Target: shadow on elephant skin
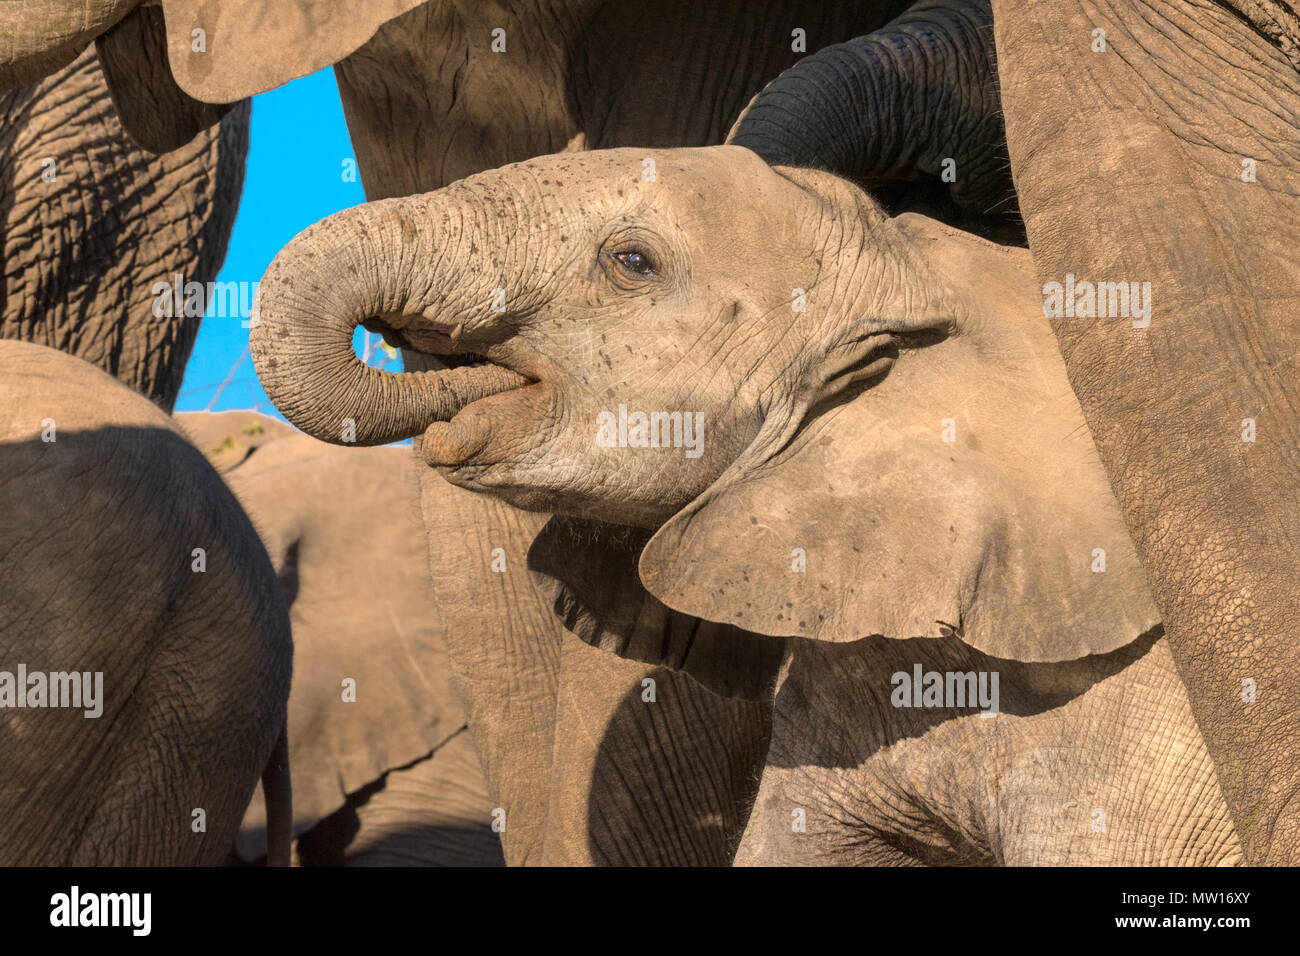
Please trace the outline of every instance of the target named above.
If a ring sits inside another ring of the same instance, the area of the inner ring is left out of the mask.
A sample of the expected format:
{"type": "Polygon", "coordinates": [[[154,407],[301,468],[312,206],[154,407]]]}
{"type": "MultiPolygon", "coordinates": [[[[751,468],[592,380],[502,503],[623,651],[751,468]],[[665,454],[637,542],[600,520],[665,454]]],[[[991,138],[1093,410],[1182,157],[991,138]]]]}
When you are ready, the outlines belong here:
{"type": "Polygon", "coordinates": [[[798,638],[786,638],[795,643],[788,673],[776,696],[776,710],[837,715],[840,721],[861,717],[857,731],[835,735],[836,747],[802,748],[799,763],[786,761],[773,754],[768,756],[773,766],[815,766],[845,769],[856,768],[877,752],[902,740],[919,738],[940,725],[976,714],[978,708],[926,707],[894,708],[890,702],[895,672],[912,676],[916,664],[925,672],[998,673],[1000,689],[998,712],[1028,718],[1061,707],[1145,657],[1163,637],[1163,627],[1158,625],[1123,647],[1111,652],[1063,662],[1034,663],[991,657],[954,638],[889,638],[877,635],[845,644],[798,638]],[[828,679],[834,682],[830,692],[809,701],[806,688],[826,686],[828,679]]]}

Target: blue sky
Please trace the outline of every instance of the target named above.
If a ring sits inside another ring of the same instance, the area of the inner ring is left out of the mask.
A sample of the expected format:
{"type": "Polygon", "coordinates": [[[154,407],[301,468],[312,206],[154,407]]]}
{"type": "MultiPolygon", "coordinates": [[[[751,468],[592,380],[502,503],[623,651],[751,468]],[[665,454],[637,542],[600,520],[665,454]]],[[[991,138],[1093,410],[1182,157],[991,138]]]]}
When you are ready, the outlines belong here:
{"type": "MultiPolygon", "coordinates": [[[[218,281],[253,282],[259,280],[274,255],[303,228],[336,211],[365,201],[360,181],[348,182],[343,179],[344,161],[354,159],[332,67],[253,98],[250,147],[243,193],[225,261],[218,281]]],[[[218,317],[210,314],[204,318],[182,385],[176,410],[252,408],[280,417],[262,391],[247,353],[248,333],[238,317],[218,317]]]]}

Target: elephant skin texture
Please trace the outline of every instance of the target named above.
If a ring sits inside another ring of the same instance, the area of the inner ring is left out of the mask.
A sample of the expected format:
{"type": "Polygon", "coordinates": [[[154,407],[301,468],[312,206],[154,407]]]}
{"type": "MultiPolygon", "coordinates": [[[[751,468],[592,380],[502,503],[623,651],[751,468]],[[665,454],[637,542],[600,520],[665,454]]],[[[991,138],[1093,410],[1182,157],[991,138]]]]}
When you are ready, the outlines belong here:
{"type": "Polygon", "coordinates": [[[1213,757],[1251,864],[1300,864],[1300,651],[1294,628],[1300,613],[1300,493],[1300,383],[1293,364],[1300,349],[1300,88],[1300,21],[1285,3],[1116,3],[1106,21],[1106,54],[1090,49],[1094,18],[1081,3],[1054,4],[1051,18],[1024,5],[993,3],[1011,159],[1039,281],[1061,283],[1067,273],[1096,282],[1150,282],[1149,325],[1140,329],[1126,316],[1052,318],[1065,364],[1168,628],[1170,646],[1213,757]]]}
{"type": "MultiPolygon", "coordinates": [[[[905,9],[905,2],[716,2],[705,6],[681,0],[636,9],[590,0],[503,6],[464,2],[329,4],[302,0],[270,17],[256,0],[220,5],[167,0],[162,5],[171,73],[184,93],[208,103],[228,103],[339,59],[336,72],[363,183],[370,199],[429,191],[486,168],[547,152],[613,146],[694,146],[719,143],[752,93],[806,53],[881,26],[905,9]],[[195,51],[193,30],[205,31],[207,50],[195,51]]],[[[741,824],[732,806],[755,780],[769,719],[767,703],[726,701],[684,677],[600,656],[565,632],[521,564],[540,522],[502,502],[454,491],[426,472],[421,481],[429,543],[440,607],[462,605],[491,623],[449,634],[447,644],[479,746],[493,804],[505,809],[511,823],[502,838],[510,862],[723,862],[731,857],[741,824]],[[704,765],[728,782],[723,793],[690,794],[677,784],[704,765]],[[682,729],[700,712],[713,715],[720,726],[749,728],[715,738],[682,729]],[[655,710],[636,712],[647,678],[674,685],[655,710]],[[447,539],[443,504],[457,508],[456,526],[485,529],[479,537],[447,539]],[[682,734],[681,749],[663,755],[660,743],[669,727],[682,734]],[[618,797],[587,793],[594,776],[617,787],[618,797]],[[643,779],[650,787],[638,797],[625,792],[626,782],[643,779]],[[506,556],[506,572],[493,571],[497,547],[506,556]],[[684,800],[700,809],[661,810],[684,800]],[[661,813],[658,830],[645,821],[661,813]]],[[[139,82],[114,89],[115,99],[133,129],[146,118],[124,91],[150,86],[139,82]]],[[[424,357],[410,352],[407,365],[417,367],[424,357]]]]}
{"type": "MultiPolygon", "coordinates": [[[[294,826],[297,860],[307,865],[498,865],[503,862],[481,771],[453,682],[442,635],[447,626],[429,585],[416,479],[409,451],[398,448],[345,449],[313,439],[268,416],[249,411],[178,413],[177,422],[222,474],[262,537],[289,604],[296,668],[288,708],[290,761],[294,771],[294,826]]],[[[237,845],[240,858],[249,863],[265,855],[263,802],[255,798],[250,804],[237,845]]]]}
{"type": "Polygon", "coordinates": [[[1300,399],[1292,364],[1300,345],[1294,318],[1299,304],[1300,184],[1300,19],[1288,4],[1259,0],[1031,4],[982,0],[928,0],[882,29],[806,59],[758,94],[730,137],[773,163],[811,166],[869,181],[890,173],[900,156],[925,168],[941,156],[956,157],[955,193],[994,194],[1011,172],[1038,280],[1068,374],[1166,625],[1170,647],[1218,770],[1250,862],[1281,864],[1300,861],[1300,764],[1300,656],[1291,629],[1297,614],[1297,446],[1300,399]],[[1005,122],[1005,145],[970,122],[996,85],[1005,122]],[[1049,295],[1077,285],[1080,302],[1049,304],[1049,295]],[[1102,288],[1143,295],[1140,312],[1124,297],[1102,288]],[[918,123],[909,103],[938,120],[918,123]]]}
{"type": "MultiPolygon", "coordinates": [[[[742,147],[565,153],[479,174],[435,193],[367,204],[335,215],[300,234],[268,268],[251,353],[267,392],[296,425],[337,443],[344,416],[374,442],[419,434],[419,457],[457,491],[497,497],[518,510],[530,574],[567,631],[599,651],[672,672],[742,710],[708,754],[734,758],[737,785],[714,797],[746,825],[734,856],[742,863],[1238,863],[1242,854],[1217,778],[1160,631],[1158,614],[1063,369],[1025,250],[999,247],[916,214],[890,216],[854,184],[823,172],[771,167],[742,147]],[[349,346],[354,328],[380,314],[391,336],[426,355],[421,371],[393,374],[363,367],[349,346]],[[952,690],[963,673],[993,698],[979,706],[952,690]],[[949,697],[922,695],[922,677],[937,671],[949,697]],[[491,309],[494,284],[505,287],[505,312],[491,309]],[[758,772],[752,815],[745,779],[758,772]],[[648,156],[658,176],[640,176],[648,156]],[[915,672],[915,695],[900,692],[915,672]]],[[[663,691],[620,703],[604,734],[648,717],[677,696],[663,691]]],[[[425,477],[425,528],[465,513],[433,498],[425,477]]],[[[490,554],[492,526],[480,526],[456,559],[490,554]]],[[[693,795],[722,774],[690,774],[676,765],[680,790],[693,795]]],[[[656,748],[671,764],[680,728],[656,748]]],[[[521,628],[478,643],[486,656],[521,628]]],[[[516,654],[520,685],[538,680],[516,654]]],[[[642,812],[637,836],[663,824],[642,812]]]]}
{"type": "Polygon", "coordinates": [[[80,359],[32,343],[0,341],[0,550],[0,671],[100,673],[100,716],[87,718],[80,709],[19,707],[0,693],[0,749],[5,755],[5,787],[0,788],[0,862],[6,865],[213,865],[225,860],[261,774],[276,802],[266,809],[282,834],[271,837],[287,859],[288,788],[283,739],[292,657],[288,612],[269,559],[251,524],[216,472],[158,407],[80,359]]]}
{"type": "MultiPolygon", "coordinates": [[[[180,310],[155,308],[175,297],[159,293],[159,284],[198,283],[206,290],[221,268],[238,205],[248,144],[248,105],[243,104],[166,156],[152,156],[134,144],[118,122],[96,53],[88,51],[65,69],[33,85],[0,94],[0,224],[4,238],[4,276],[0,291],[0,336],[56,348],[96,365],[169,411],[173,407],[204,310],[196,303],[180,310]]],[[[236,322],[238,317],[221,317],[209,321],[236,322]]]]}
{"type": "MultiPolygon", "coordinates": [[[[550,603],[524,570],[525,555],[542,521],[503,502],[450,488],[426,469],[420,479],[438,605],[478,609],[490,624],[448,635],[448,646],[479,747],[491,794],[510,821],[502,840],[510,863],[719,864],[730,859],[744,822],[735,805],[750,800],[770,719],[767,703],[723,699],[682,675],[597,654],[558,625],[550,603]],[[646,679],[657,681],[656,706],[642,702],[646,679]],[[471,537],[446,533],[453,527],[474,529],[471,537]],[[507,570],[492,570],[497,547],[507,570]]],[[[368,200],[427,192],[486,169],[556,151],[621,146],[698,146],[719,143],[752,93],[808,51],[884,24],[907,5],[902,2],[762,2],[723,0],[706,5],[680,0],[634,8],[590,0],[497,6],[457,0],[424,4],[387,23],[334,68],[368,200]],[[495,29],[504,31],[505,52],[493,49],[495,29]]],[[[425,357],[407,351],[407,368],[421,368],[425,357]]]]}

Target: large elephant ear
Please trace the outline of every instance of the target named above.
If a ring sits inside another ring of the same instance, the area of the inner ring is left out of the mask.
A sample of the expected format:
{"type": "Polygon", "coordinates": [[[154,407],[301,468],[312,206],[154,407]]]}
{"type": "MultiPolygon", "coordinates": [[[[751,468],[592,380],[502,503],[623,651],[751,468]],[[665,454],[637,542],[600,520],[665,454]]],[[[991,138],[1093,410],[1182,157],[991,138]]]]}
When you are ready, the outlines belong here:
{"type": "Polygon", "coordinates": [[[69,65],[101,34],[130,13],[140,0],[97,0],[91,4],[83,0],[27,0],[27,2],[0,2],[0,92],[36,83],[69,65]]]}
{"type": "MultiPolygon", "coordinates": [[[[346,449],[298,435],[268,443],[225,478],[262,538],[288,598],[294,643],[294,671],[287,715],[296,835],[342,808],[348,796],[380,781],[388,771],[426,758],[466,724],[466,714],[452,683],[440,616],[433,599],[413,461],[405,448],[346,449]]],[[[248,806],[236,847],[242,858],[252,860],[265,851],[265,810],[259,793],[248,806]]]]}
{"type": "Polygon", "coordinates": [[[194,98],[210,103],[228,103],[263,92],[338,62],[368,41],[382,24],[422,4],[422,0],[194,0],[163,0],[171,69],[179,86],[194,98]]]}
{"type": "Polygon", "coordinates": [[[96,48],[115,108],[124,129],[141,148],[157,154],[169,152],[184,145],[202,130],[218,122],[231,106],[226,104],[216,105],[198,101],[179,88],[169,65],[163,11],[155,7],[140,7],[96,39],[96,48]]]}
{"type": "Polygon", "coordinates": [[[900,217],[898,227],[935,271],[919,278],[932,288],[969,287],[973,294],[952,300],[955,331],[938,343],[904,349],[883,381],[811,421],[777,457],[756,464],[739,459],[709,490],[660,528],[640,554],[640,578],[651,594],[677,612],[759,633],[846,642],[873,635],[899,638],[955,636],[990,656],[1048,663],[1107,652],[1128,643],[1159,621],[1138,562],[1073,395],[1035,291],[1027,255],[956,234],[920,217],[900,217]]]}

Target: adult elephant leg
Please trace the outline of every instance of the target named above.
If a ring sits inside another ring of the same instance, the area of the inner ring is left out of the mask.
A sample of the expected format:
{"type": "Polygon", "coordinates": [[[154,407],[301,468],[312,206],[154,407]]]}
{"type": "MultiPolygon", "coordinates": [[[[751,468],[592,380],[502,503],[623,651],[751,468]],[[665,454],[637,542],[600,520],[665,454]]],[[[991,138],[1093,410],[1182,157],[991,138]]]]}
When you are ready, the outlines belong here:
{"type": "Polygon", "coordinates": [[[995,35],[1012,169],[1039,278],[1048,281],[1138,283],[1148,314],[1100,315],[1052,319],[1067,369],[1145,567],[1197,719],[1217,768],[1250,862],[1300,862],[1300,647],[1293,632],[1300,615],[1300,456],[1300,381],[1295,364],[1300,343],[1300,78],[1282,50],[1244,16],[1208,0],[1038,4],[994,1],[995,35]]]}

